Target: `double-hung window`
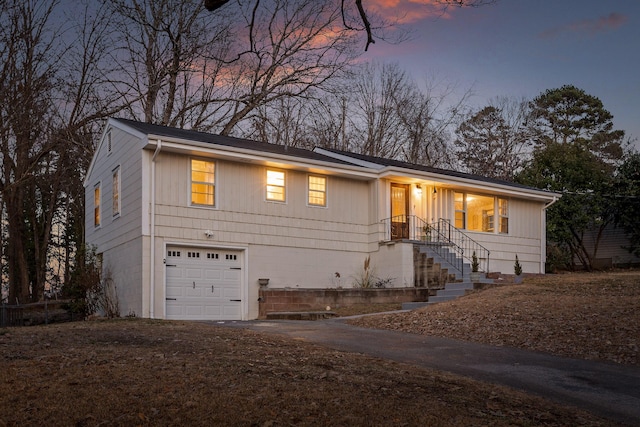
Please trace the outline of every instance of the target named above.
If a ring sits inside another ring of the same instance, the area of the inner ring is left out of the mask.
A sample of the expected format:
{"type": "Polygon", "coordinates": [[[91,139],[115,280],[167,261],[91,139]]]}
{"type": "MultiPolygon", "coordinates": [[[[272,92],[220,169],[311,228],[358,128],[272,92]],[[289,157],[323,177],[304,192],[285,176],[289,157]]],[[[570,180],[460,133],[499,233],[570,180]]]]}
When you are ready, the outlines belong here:
{"type": "Polygon", "coordinates": [[[461,229],[466,229],[466,206],[465,193],[455,192],[454,195],[455,222],[454,223],[455,227],[461,229]]]}
{"type": "Polygon", "coordinates": [[[313,206],[326,207],[327,202],[326,198],[327,192],[327,178],[323,176],[309,175],[308,178],[308,205],[313,206]]]}
{"type": "Polygon", "coordinates": [[[508,234],[509,230],[509,204],[507,199],[499,198],[498,199],[499,226],[499,233],[504,234],[508,234]]]}
{"type": "Polygon", "coordinates": [[[99,183],[94,186],[94,227],[100,227],[101,223],[101,184],[99,183]]]}
{"type": "Polygon", "coordinates": [[[191,161],[191,204],[196,205],[211,206],[215,206],[215,162],[203,160],[193,159],[191,161]]]}
{"type": "Polygon", "coordinates": [[[266,172],[266,200],[273,201],[286,202],[286,175],[284,171],[268,169],[266,172]]]}
{"type": "Polygon", "coordinates": [[[120,187],[120,168],[119,166],[112,172],[112,184],[113,188],[112,199],[112,213],[114,217],[120,215],[121,210],[121,206],[120,199],[121,201],[120,192],[121,188],[120,187]]]}

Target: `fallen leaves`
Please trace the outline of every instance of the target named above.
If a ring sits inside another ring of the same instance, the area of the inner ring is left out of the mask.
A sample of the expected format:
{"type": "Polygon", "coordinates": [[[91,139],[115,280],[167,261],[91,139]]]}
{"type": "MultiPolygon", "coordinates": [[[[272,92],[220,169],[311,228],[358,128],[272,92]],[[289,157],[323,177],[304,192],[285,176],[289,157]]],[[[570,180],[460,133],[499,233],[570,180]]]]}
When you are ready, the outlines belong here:
{"type": "Polygon", "coordinates": [[[389,329],[427,335],[447,337],[495,345],[517,347],[570,357],[597,360],[605,360],[623,364],[640,365],[640,355],[638,348],[640,337],[640,272],[618,272],[614,273],[550,275],[527,279],[521,285],[507,285],[474,292],[456,300],[409,312],[371,316],[350,320],[352,324],[365,327],[389,329]]]}
{"type": "Polygon", "coordinates": [[[607,422],[572,408],[567,408],[503,387],[481,383],[452,375],[383,360],[327,349],[307,343],[248,331],[189,322],[168,322],[135,319],[129,320],[84,322],[11,329],[0,337],[0,407],[7,408],[0,413],[0,426],[37,425],[117,426],[122,425],[245,425],[268,426],[297,425],[449,425],[453,426],[484,425],[508,426],[517,425],[611,425],[607,422]]]}

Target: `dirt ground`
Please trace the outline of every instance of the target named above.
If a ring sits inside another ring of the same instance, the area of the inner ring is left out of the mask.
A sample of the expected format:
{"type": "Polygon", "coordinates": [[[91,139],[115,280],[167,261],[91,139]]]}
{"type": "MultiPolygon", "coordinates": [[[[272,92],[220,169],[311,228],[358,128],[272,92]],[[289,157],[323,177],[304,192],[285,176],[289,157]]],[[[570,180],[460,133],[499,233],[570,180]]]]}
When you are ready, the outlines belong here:
{"type": "MultiPolygon", "coordinates": [[[[304,342],[248,331],[189,322],[154,321],[138,319],[119,319],[0,329],[0,426],[63,425],[87,426],[178,425],[280,426],[316,425],[347,426],[570,426],[607,426],[615,424],[578,410],[505,388],[423,368],[327,349],[304,342]]],[[[638,336],[639,275],[614,274],[602,276],[584,276],[579,280],[553,282],[549,277],[509,288],[498,288],[472,294],[453,303],[438,305],[437,310],[360,318],[357,322],[423,333],[431,321],[436,335],[451,335],[468,323],[466,336],[477,341],[483,330],[501,330],[487,334],[502,345],[517,345],[543,339],[545,348],[571,352],[577,345],[571,335],[585,335],[583,343],[604,339],[611,344],[589,350],[608,360],[614,354],[619,363],[637,363],[637,350],[627,350],[638,336]],[[454,322],[452,313],[466,303],[465,318],[454,322]],[[524,325],[529,325],[524,338],[515,339],[524,325]],[[501,291],[490,300],[483,297],[501,291]],[[480,321],[491,325],[471,325],[480,321]],[[545,328],[534,334],[532,328],[545,328]]]]}

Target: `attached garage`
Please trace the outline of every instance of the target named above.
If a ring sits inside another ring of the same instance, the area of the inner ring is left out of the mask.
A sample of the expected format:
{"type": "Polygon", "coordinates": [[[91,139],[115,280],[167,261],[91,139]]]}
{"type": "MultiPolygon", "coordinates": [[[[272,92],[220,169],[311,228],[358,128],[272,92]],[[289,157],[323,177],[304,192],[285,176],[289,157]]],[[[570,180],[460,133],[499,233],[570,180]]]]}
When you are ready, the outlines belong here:
{"type": "Polygon", "coordinates": [[[190,247],[168,246],[165,260],[166,274],[166,318],[176,320],[242,320],[242,300],[243,296],[242,251],[233,250],[190,247]]]}

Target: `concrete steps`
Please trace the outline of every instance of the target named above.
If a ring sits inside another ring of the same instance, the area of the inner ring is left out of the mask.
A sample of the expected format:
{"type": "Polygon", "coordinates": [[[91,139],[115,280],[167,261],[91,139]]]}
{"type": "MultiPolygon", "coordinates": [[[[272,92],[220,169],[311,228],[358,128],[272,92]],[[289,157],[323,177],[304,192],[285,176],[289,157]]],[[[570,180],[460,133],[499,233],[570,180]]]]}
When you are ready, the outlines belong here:
{"type": "Polygon", "coordinates": [[[490,279],[483,273],[481,278],[476,281],[466,280],[458,282],[448,283],[446,284],[444,289],[438,290],[435,296],[429,298],[428,305],[436,304],[441,302],[450,301],[465,295],[468,291],[484,287],[484,285],[491,285],[495,283],[493,279],[490,279]]]}

